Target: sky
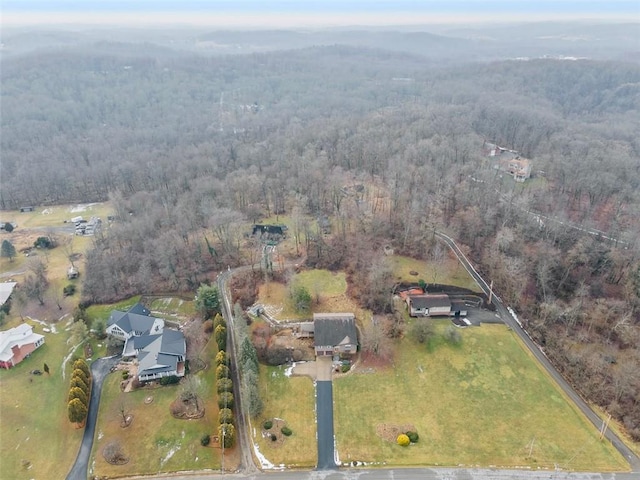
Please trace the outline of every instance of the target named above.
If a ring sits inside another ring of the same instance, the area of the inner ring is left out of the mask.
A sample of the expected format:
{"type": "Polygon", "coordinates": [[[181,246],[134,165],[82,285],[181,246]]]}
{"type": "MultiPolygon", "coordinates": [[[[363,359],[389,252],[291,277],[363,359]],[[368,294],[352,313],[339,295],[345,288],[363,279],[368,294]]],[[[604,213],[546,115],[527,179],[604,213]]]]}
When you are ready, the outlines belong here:
{"type": "Polygon", "coordinates": [[[167,24],[200,24],[228,26],[314,26],[458,23],[595,19],[610,20],[640,21],[640,0],[1,0],[2,25],[27,24],[92,23],[167,24]]]}

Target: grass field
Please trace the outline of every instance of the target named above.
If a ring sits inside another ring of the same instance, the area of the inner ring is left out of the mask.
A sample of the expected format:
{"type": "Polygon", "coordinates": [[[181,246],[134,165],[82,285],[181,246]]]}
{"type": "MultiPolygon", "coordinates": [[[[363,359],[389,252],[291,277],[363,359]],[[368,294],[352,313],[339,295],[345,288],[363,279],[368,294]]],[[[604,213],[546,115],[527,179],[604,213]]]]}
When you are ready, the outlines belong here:
{"type": "Polygon", "coordinates": [[[312,312],[305,314],[296,311],[289,297],[289,286],[280,283],[270,282],[260,285],[258,302],[267,305],[272,306],[275,313],[274,317],[279,320],[301,320],[311,318],[313,312],[354,312],[359,319],[366,313],[346,294],[347,285],[345,272],[334,273],[327,270],[315,269],[301,272],[297,274],[292,278],[291,282],[306,287],[313,299],[311,307],[312,312]]]}
{"type": "Polygon", "coordinates": [[[125,311],[139,302],[141,296],[137,295],[113,304],[108,304],[92,305],[87,308],[87,314],[91,320],[98,319],[102,319],[107,320],[114,309],[125,311]]]}
{"type": "MultiPolygon", "coordinates": [[[[52,480],[65,478],[75,459],[83,433],[83,429],[77,429],[68,421],[66,407],[70,367],[70,361],[66,365],[66,376],[63,380],[61,367],[64,357],[68,355],[70,348],[67,344],[68,333],[63,330],[64,325],[58,324],[56,333],[47,333],[43,331],[43,326],[29,321],[34,327],[34,332],[45,335],[45,344],[34,352],[31,356],[10,370],[0,369],[0,470],[2,478],[21,479],[47,478],[52,480]],[[50,375],[33,376],[29,372],[34,369],[43,370],[44,362],[50,367],[50,375]]],[[[17,322],[12,322],[5,327],[17,326],[17,322]]]]}
{"type": "Polygon", "coordinates": [[[180,298],[170,297],[154,299],[151,303],[150,308],[152,314],[165,319],[174,320],[187,319],[196,316],[196,310],[194,301],[190,300],[184,300],[180,298]]]}
{"type": "MultiPolygon", "coordinates": [[[[218,411],[212,366],[196,374],[203,385],[203,397],[205,404],[205,417],[194,420],[185,420],[175,419],[170,412],[170,405],[178,396],[180,387],[175,385],[162,387],[150,390],[142,389],[128,393],[121,393],[119,386],[121,378],[117,373],[109,375],[105,381],[100,406],[91,464],[94,470],[90,473],[98,476],[139,475],[186,470],[220,469],[221,449],[201,446],[200,439],[205,434],[216,434],[218,423],[218,411]],[[101,449],[112,440],[119,440],[126,455],[130,456],[130,460],[126,465],[117,466],[111,465],[104,460],[101,449]],[[119,409],[123,401],[134,418],[132,424],[125,429],[120,426],[121,415],[119,409]],[[154,397],[152,403],[146,404],[145,399],[150,396],[154,397]]],[[[212,357],[215,349],[215,342],[210,342],[205,351],[207,356],[212,357]]]]}
{"type": "Polygon", "coordinates": [[[316,426],[315,419],[315,402],[314,385],[309,377],[286,377],[284,366],[276,367],[260,366],[260,373],[261,396],[266,406],[260,418],[252,421],[252,436],[261,453],[274,465],[285,465],[289,467],[315,467],[317,458],[316,426]],[[281,446],[274,446],[270,440],[262,437],[261,432],[264,421],[273,418],[284,419],[293,431],[293,435],[287,438],[281,446]]]}
{"type": "Polygon", "coordinates": [[[481,292],[480,288],[455,257],[446,249],[447,254],[444,260],[437,264],[415,259],[410,257],[395,255],[389,257],[397,281],[412,282],[417,282],[421,279],[428,283],[434,283],[452,285],[469,289],[477,292],[481,292]],[[411,271],[417,272],[419,275],[410,275],[411,271]]]}
{"type": "MultiPolygon", "coordinates": [[[[425,346],[405,339],[397,351],[394,368],[381,369],[374,374],[353,374],[334,381],[334,405],[337,445],[341,461],[361,461],[379,464],[410,465],[522,466],[554,469],[555,464],[564,469],[592,471],[626,470],[628,466],[610,443],[598,441],[598,432],[564,397],[560,390],[522,348],[511,331],[500,324],[462,330],[463,344],[457,347],[440,342],[432,342],[430,354],[425,346]],[[379,424],[414,424],[420,436],[418,443],[405,448],[381,439],[375,432],[379,424]]],[[[442,330],[447,321],[441,321],[438,326],[442,330]]]]}
{"type": "Polygon", "coordinates": [[[70,219],[77,216],[81,216],[86,220],[93,216],[99,217],[105,222],[108,215],[112,214],[112,208],[108,202],[101,203],[77,204],[34,207],[35,211],[22,213],[18,210],[9,211],[9,210],[2,211],[2,221],[14,222],[18,225],[18,229],[25,228],[60,226],[64,225],[65,220],[70,221],[70,219]]]}

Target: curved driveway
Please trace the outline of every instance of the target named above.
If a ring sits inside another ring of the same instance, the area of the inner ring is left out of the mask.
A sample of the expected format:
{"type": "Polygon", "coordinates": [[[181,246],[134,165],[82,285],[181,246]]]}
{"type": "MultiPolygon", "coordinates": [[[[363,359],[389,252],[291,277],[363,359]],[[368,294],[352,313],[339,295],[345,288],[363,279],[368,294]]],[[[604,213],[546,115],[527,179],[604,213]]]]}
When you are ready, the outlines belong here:
{"type": "MultiPolygon", "coordinates": [[[[539,362],[588,419],[600,430],[603,421],[588,405],[584,400],[569,384],[565,379],[551,363],[546,356],[509,312],[499,297],[493,294],[493,302],[500,316],[509,327],[515,331],[539,362]]],[[[473,267],[467,258],[451,238],[444,234],[436,231],[435,235],[447,244],[465,268],[488,296],[490,289],[488,284],[473,267]]],[[[635,478],[640,478],[640,458],[609,428],[604,435],[629,463],[633,472],[637,472],[635,478]]]]}
{"type": "Polygon", "coordinates": [[[87,419],[81,445],[75,462],[71,470],[67,476],[67,480],[87,480],[88,465],[93,443],[98,410],[103,382],[106,377],[110,372],[110,369],[119,362],[121,356],[113,356],[98,359],[91,364],[92,381],[92,385],[87,419]]]}

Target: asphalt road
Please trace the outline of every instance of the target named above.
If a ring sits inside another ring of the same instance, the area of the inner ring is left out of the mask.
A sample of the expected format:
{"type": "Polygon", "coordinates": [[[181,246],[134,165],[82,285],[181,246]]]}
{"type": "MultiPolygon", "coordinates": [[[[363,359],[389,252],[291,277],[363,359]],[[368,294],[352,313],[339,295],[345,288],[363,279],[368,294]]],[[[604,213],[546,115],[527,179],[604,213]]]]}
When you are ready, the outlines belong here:
{"type": "MultiPolygon", "coordinates": [[[[584,400],[569,384],[550,362],[546,356],[509,312],[499,297],[493,294],[493,302],[499,315],[508,326],[516,332],[539,362],[577,406],[599,431],[602,425],[602,420],[589,406],[584,400]]],[[[634,480],[640,480],[640,458],[609,428],[604,435],[630,464],[632,471],[635,472],[634,480]]],[[[436,236],[445,242],[451,248],[465,268],[487,295],[489,294],[489,285],[477,272],[463,253],[451,238],[440,232],[436,232],[436,236]]]]}
{"type": "Polygon", "coordinates": [[[260,480],[638,480],[638,473],[572,473],[557,471],[515,470],[481,469],[451,468],[399,468],[394,469],[353,469],[302,471],[274,471],[266,473],[246,474],[207,474],[203,473],[167,475],[162,475],[155,477],[130,477],[129,480],[138,479],[148,479],[152,478],[178,480],[206,480],[222,478],[231,479],[260,480]]]}
{"type": "Polygon", "coordinates": [[[320,470],[334,469],[338,467],[335,462],[334,447],[334,430],[333,409],[332,381],[316,381],[316,402],[317,424],[317,448],[318,456],[317,469],[320,470]]]}
{"type": "Polygon", "coordinates": [[[101,394],[104,379],[110,372],[111,367],[116,366],[120,359],[120,356],[112,356],[98,359],[91,364],[92,382],[88,415],[82,440],[81,446],[73,466],[66,478],[69,480],[87,480],[88,465],[94,438],[95,429],[101,394]]]}

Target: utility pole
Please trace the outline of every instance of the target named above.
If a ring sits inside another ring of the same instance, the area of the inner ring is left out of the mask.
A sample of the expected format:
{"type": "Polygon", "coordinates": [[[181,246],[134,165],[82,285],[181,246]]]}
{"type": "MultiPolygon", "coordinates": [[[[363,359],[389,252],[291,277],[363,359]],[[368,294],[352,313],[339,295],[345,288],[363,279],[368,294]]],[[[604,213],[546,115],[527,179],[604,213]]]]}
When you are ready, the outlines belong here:
{"type": "Polygon", "coordinates": [[[493,287],[493,280],[491,280],[489,288],[490,292],[489,293],[489,298],[488,303],[490,304],[492,303],[493,287]]]}

